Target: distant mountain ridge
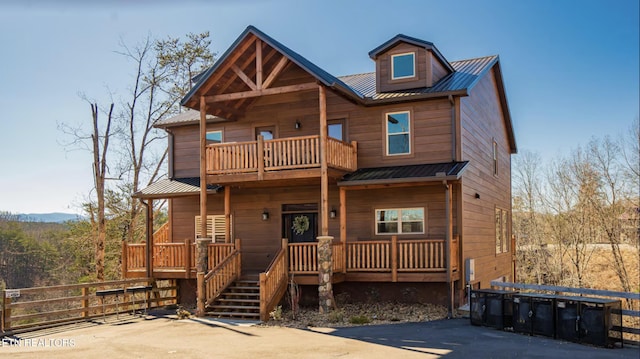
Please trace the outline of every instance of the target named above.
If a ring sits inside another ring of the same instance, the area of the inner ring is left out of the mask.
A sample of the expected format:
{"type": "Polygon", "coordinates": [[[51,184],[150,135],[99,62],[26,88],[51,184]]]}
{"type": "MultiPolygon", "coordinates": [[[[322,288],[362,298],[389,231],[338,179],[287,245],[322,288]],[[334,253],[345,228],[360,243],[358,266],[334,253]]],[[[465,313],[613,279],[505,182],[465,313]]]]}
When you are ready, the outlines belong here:
{"type": "Polygon", "coordinates": [[[77,214],[55,212],[53,213],[37,213],[17,214],[18,220],[24,222],[33,222],[56,223],[61,223],[69,221],[78,221],[83,219],[83,217],[77,214]]]}

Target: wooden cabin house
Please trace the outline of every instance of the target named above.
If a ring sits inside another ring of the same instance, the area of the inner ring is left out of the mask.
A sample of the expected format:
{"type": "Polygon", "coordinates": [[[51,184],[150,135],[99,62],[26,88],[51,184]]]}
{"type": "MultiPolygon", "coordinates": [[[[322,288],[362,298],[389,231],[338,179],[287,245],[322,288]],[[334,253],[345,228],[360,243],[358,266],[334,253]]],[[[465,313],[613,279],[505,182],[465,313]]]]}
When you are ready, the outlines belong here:
{"type": "Polygon", "coordinates": [[[498,55],[449,62],[432,43],[404,35],[395,36],[367,54],[375,62],[375,72],[335,77],[256,28],[249,26],[211,68],[196,77],[194,86],[181,103],[188,111],[156,124],[168,133],[169,177],[133,195],[146,202],[168,199],[170,221],[141,244],[123,244],[123,272],[125,277],[145,276],[176,280],[181,301],[197,301],[200,314],[269,318],[267,313],[282,299],[290,279],[303,286],[303,294],[323,295],[323,291],[349,292],[353,300],[408,299],[445,304],[451,309],[466,302],[466,285],[485,286],[494,279],[514,280],[514,257],[511,236],[511,155],[517,151],[498,55]]]}

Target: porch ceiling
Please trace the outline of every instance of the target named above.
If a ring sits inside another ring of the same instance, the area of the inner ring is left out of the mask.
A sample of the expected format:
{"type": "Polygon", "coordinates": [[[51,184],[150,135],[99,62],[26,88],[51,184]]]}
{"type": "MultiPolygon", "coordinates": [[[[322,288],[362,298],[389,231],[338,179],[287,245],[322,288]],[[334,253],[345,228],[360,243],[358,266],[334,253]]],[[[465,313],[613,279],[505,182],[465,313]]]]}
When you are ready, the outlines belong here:
{"type": "MultiPolygon", "coordinates": [[[[189,178],[185,178],[163,179],[150,185],[142,190],[135,193],[132,197],[147,199],[161,199],[175,197],[196,195],[200,194],[200,177],[191,177],[189,178]]],[[[214,184],[209,184],[207,187],[207,193],[217,193],[221,188],[221,186],[214,184]]]]}

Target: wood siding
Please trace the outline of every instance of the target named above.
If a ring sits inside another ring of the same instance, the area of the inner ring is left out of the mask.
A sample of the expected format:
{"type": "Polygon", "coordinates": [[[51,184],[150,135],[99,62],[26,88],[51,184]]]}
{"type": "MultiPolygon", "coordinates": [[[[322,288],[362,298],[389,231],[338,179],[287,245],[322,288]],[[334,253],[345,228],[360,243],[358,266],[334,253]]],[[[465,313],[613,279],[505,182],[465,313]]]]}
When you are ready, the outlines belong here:
{"type": "MultiPolygon", "coordinates": [[[[452,144],[451,105],[447,99],[437,99],[420,102],[371,107],[359,106],[331,91],[327,91],[327,115],[329,119],[345,119],[346,132],[349,136],[343,140],[358,142],[357,159],[359,168],[446,162],[453,161],[452,144]],[[400,156],[386,156],[386,146],[385,129],[386,113],[395,111],[410,111],[412,127],[411,140],[411,154],[400,156]]],[[[276,137],[281,138],[314,135],[319,133],[319,121],[318,96],[316,92],[303,92],[291,94],[268,96],[257,99],[243,118],[237,121],[212,124],[207,125],[207,131],[222,130],[224,142],[238,142],[255,140],[255,127],[275,126],[276,137]],[[296,121],[300,121],[301,129],[295,128],[296,121]]],[[[190,125],[172,128],[174,145],[173,166],[175,177],[199,177],[199,152],[198,125],[190,125]]],[[[304,81],[304,74],[296,74],[295,68],[287,73],[292,77],[296,76],[304,81]]]]}
{"type": "Polygon", "coordinates": [[[431,57],[425,49],[404,43],[400,43],[387,51],[379,55],[376,60],[376,84],[377,92],[386,92],[421,87],[430,86],[427,82],[428,72],[431,72],[431,57]],[[415,52],[415,65],[416,77],[404,79],[392,80],[391,67],[391,56],[395,54],[407,53],[410,52],[415,52]]]}
{"type": "Polygon", "coordinates": [[[496,206],[511,210],[511,167],[510,150],[503,115],[497,94],[497,88],[493,71],[484,76],[472,91],[469,97],[460,100],[461,126],[461,142],[462,159],[470,162],[463,176],[462,193],[463,226],[462,231],[462,258],[475,258],[475,276],[484,288],[488,285],[489,281],[504,276],[511,276],[511,253],[496,254],[494,212],[496,206]],[[498,176],[493,174],[492,144],[494,139],[498,145],[498,176]],[[481,197],[476,199],[476,193],[481,197]]]}

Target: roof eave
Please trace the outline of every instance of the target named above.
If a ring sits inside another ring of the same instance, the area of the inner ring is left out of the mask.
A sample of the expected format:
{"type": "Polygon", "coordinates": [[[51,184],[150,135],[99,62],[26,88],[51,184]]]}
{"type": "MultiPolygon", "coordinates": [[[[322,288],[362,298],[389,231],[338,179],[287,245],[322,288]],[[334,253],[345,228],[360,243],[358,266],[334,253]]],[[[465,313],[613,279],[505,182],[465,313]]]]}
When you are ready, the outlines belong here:
{"type": "Polygon", "coordinates": [[[410,95],[402,97],[393,97],[381,99],[374,99],[369,97],[365,98],[363,104],[368,106],[381,105],[385,104],[394,103],[417,101],[425,99],[442,98],[446,98],[450,96],[469,96],[469,92],[467,88],[458,90],[440,92],[434,93],[429,93],[413,95],[410,95]]]}
{"type": "Polygon", "coordinates": [[[458,175],[440,176],[419,177],[407,178],[382,179],[368,180],[344,181],[339,181],[337,184],[338,186],[343,187],[365,185],[380,185],[395,184],[436,182],[445,181],[452,181],[459,180],[462,170],[458,175]]]}

